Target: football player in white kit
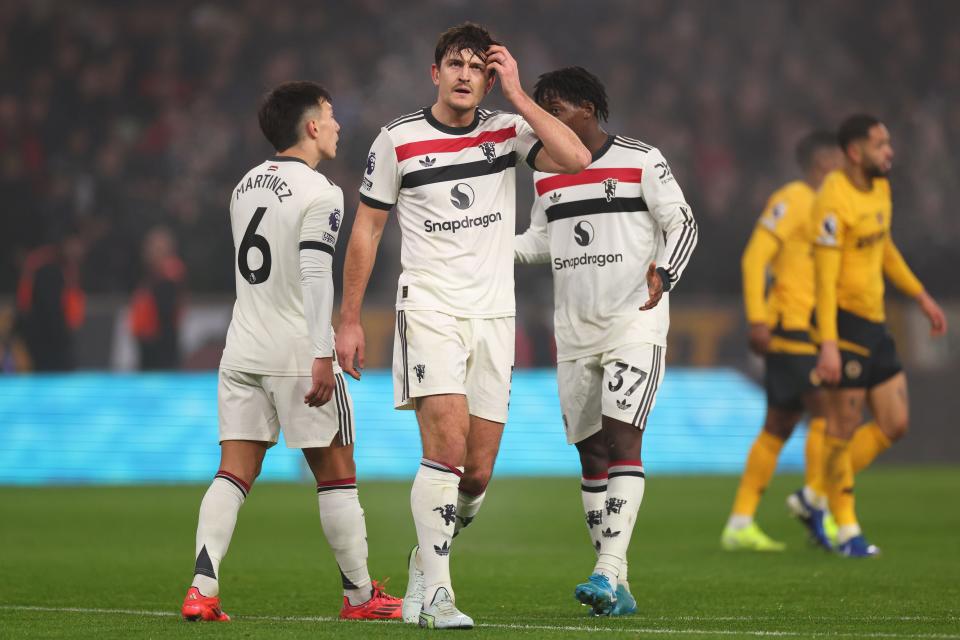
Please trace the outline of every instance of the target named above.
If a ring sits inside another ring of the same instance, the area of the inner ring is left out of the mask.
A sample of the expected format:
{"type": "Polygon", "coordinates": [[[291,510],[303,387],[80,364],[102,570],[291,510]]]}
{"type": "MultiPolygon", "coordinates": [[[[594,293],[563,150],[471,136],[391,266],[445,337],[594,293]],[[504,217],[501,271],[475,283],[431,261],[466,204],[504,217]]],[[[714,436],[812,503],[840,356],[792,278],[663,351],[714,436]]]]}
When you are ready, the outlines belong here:
{"type": "Polygon", "coordinates": [[[393,359],[395,407],[416,410],[424,454],[410,493],[418,544],[409,556],[409,581],[404,603],[404,621],[435,628],[471,628],[474,621],[456,608],[449,570],[451,538],[477,515],[491,475],[507,415],[514,350],[513,238],[515,227],[515,165],[525,162],[544,171],[576,173],[586,166],[590,154],[571,130],[542,110],[522,89],[515,59],[481,27],[468,23],[447,30],[440,36],[430,74],[439,91],[434,105],[398,118],[381,129],[370,151],[360,191],[361,198],[347,252],[337,351],[346,372],[357,378],[364,363],[364,339],[360,319],[361,305],[380,239],[391,209],[395,209],[402,235],[401,273],[397,293],[397,329],[393,359]],[[518,114],[484,111],[477,107],[498,78],[504,95],[518,114]]]}
{"type": "Polygon", "coordinates": [[[318,163],[336,156],[339,129],[327,90],[312,82],[288,82],[267,94],[258,113],[261,130],[278,153],[253,168],[240,180],[230,197],[230,216],[235,248],[236,300],[219,372],[218,404],[221,457],[219,470],[201,502],[197,532],[194,578],[181,609],[186,620],[228,621],[219,600],[220,563],[228,548],[240,509],[258,474],[267,449],[276,444],[282,426],[287,447],[301,449],[317,481],[321,525],[340,569],[344,593],[340,617],[352,619],[400,618],[401,600],[388,595],[368,574],[365,517],[358,498],[353,457],[354,427],[352,401],[334,353],[331,317],[334,295],[332,260],[342,219],[343,197],[341,189],[315,170],[318,163]]]}
{"type": "Polygon", "coordinates": [[[608,117],[607,96],[601,81],[581,67],[568,67],[540,76],[533,97],[547,111],[571,128],[593,154],[590,166],[576,175],[557,175],[545,170],[534,174],[535,197],[529,229],[516,237],[515,254],[518,263],[550,262],[553,274],[559,393],[567,441],[577,446],[582,468],[581,495],[588,529],[597,557],[592,576],[575,588],[575,597],[598,615],[627,615],[637,610],[627,582],[627,551],[644,490],[644,471],[641,459],[642,437],[663,376],[669,313],[668,292],[675,287],[697,243],[697,227],[682,192],[660,150],[634,139],[607,134],[599,123],[608,117]]]}

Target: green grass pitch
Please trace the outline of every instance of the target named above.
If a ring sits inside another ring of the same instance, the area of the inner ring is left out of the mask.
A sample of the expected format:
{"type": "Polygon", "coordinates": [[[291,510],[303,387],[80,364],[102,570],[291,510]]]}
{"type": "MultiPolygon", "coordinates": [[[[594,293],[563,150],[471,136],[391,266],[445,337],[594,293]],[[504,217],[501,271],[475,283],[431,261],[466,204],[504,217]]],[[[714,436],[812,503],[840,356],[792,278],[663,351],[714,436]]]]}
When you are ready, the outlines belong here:
{"type": "MultiPolygon", "coordinates": [[[[757,517],[768,533],[790,545],[782,555],[731,554],[719,550],[719,536],[737,484],[734,477],[650,477],[630,551],[631,585],[640,605],[638,615],[620,619],[590,619],[572,597],[573,586],[592,569],[593,555],[582,519],[577,479],[495,479],[480,517],[457,541],[452,558],[458,604],[479,623],[472,635],[486,638],[787,637],[960,639],[960,469],[879,468],[866,472],[858,483],[858,507],[866,533],[884,552],[875,560],[845,560],[807,547],[800,526],[787,517],[782,501],[801,479],[796,476],[777,476],[757,517]]],[[[395,623],[335,622],[340,603],[339,575],[320,528],[314,489],[306,485],[256,485],[241,513],[237,532],[221,571],[224,608],[235,620],[227,625],[185,623],[176,616],[191,575],[196,512],[205,487],[0,488],[0,638],[395,638],[439,634],[395,623]]],[[[408,483],[361,482],[361,499],[366,510],[373,577],[392,576],[389,591],[402,596],[406,582],[405,555],[415,539],[409,514],[408,483]]]]}

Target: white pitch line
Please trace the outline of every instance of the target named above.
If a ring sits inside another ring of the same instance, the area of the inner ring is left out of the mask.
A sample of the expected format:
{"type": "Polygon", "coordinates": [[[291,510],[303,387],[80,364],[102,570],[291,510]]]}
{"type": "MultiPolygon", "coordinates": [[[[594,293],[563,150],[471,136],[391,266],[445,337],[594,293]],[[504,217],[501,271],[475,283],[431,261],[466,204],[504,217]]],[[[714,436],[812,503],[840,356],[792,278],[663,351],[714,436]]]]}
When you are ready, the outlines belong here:
{"type": "MultiPolygon", "coordinates": [[[[757,637],[791,637],[858,638],[936,640],[960,640],[959,634],[873,632],[862,633],[842,632],[801,632],[770,630],[688,629],[625,626],[619,627],[592,627],[572,625],[550,625],[481,623],[474,626],[479,628],[528,631],[537,630],[582,633],[639,633],[669,635],[735,635],[757,637]]],[[[0,605],[0,610],[98,614],[114,614],[153,617],[180,617],[176,612],[127,609],[86,608],[76,607],[54,607],[23,605],[0,605]]],[[[337,618],[324,616],[268,616],[248,615],[237,620],[261,620],[281,622],[363,622],[359,621],[342,621],[337,618]]],[[[742,621],[749,618],[733,618],[685,617],[691,619],[710,621],[725,619],[742,621]]],[[[381,624],[399,624],[399,622],[381,621],[381,624]]],[[[661,620],[676,620],[677,618],[660,617],[661,620]]],[[[925,618],[914,618],[904,617],[908,620],[925,618]]]]}

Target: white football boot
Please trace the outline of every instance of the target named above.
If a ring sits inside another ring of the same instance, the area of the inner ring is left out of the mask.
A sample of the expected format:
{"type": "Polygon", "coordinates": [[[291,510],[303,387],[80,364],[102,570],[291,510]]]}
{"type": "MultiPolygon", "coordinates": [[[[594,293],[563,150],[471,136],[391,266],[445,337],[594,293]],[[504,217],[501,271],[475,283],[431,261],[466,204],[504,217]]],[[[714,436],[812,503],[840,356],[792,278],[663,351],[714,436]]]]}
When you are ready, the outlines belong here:
{"type": "Polygon", "coordinates": [[[417,557],[419,546],[415,545],[410,551],[408,563],[408,583],[402,606],[402,618],[405,623],[418,624],[420,618],[420,614],[424,604],[425,591],[424,575],[417,565],[417,557]]]}
{"type": "Polygon", "coordinates": [[[474,623],[471,618],[457,609],[449,592],[445,587],[439,587],[429,605],[425,605],[419,615],[419,626],[424,628],[439,629],[473,629],[474,623]]]}

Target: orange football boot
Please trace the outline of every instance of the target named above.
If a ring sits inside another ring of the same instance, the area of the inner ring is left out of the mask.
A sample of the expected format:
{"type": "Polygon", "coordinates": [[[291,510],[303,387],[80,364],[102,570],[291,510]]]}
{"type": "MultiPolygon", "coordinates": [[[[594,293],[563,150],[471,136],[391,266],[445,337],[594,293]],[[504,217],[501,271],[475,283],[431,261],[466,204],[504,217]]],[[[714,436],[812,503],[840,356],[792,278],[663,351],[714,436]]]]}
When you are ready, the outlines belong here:
{"type": "Polygon", "coordinates": [[[367,602],[354,606],[350,604],[348,598],[344,596],[342,608],[339,615],[340,619],[361,620],[386,620],[402,618],[402,599],[389,595],[385,590],[385,586],[376,581],[372,581],[373,592],[372,596],[367,602]]]}
{"type": "Polygon", "coordinates": [[[209,597],[202,595],[196,587],[191,587],[188,591],[183,603],[181,613],[184,619],[188,621],[208,621],[225,622],[230,621],[230,617],[222,611],[219,597],[209,597]]]}

